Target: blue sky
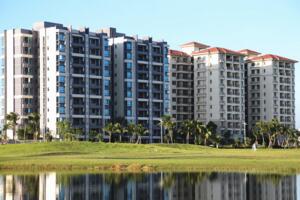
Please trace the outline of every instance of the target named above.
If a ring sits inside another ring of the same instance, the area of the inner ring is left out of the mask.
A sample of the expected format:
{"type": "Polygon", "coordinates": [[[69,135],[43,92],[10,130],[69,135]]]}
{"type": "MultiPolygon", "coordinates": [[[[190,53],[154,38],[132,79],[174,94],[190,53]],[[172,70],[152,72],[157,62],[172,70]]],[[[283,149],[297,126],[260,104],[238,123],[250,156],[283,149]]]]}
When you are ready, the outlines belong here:
{"type": "MultiPolygon", "coordinates": [[[[264,53],[272,53],[295,59],[300,61],[300,0],[253,0],[249,1],[235,0],[229,0],[225,1],[219,0],[153,0],[149,1],[143,0],[43,0],[28,0],[24,1],[16,0],[1,0],[0,5],[1,9],[0,14],[0,31],[11,28],[20,28],[18,27],[30,28],[35,21],[50,21],[62,23],[65,25],[71,25],[76,28],[86,26],[93,30],[111,26],[116,27],[119,31],[134,35],[144,36],[148,35],[156,39],[165,39],[170,45],[170,47],[176,49],[181,44],[193,40],[214,46],[226,47],[235,50],[246,48],[252,49],[264,53]]],[[[298,128],[300,128],[300,85],[298,81],[300,78],[300,64],[296,64],[296,123],[298,128]]]]}

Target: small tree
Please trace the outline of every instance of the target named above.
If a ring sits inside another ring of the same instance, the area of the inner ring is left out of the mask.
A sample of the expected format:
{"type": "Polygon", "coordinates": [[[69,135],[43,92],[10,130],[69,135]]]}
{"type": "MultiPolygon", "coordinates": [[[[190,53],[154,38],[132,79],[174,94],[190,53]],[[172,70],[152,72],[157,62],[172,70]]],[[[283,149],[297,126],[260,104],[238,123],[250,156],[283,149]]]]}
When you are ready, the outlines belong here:
{"type": "Polygon", "coordinates": [[[64,121],[58,121],[57,124],[57,129],[59,137],[63,139],[64,140],[69,141],[73,140],[74,137],[73,132],[74,134],[74,129],[72,129],[70,122],[66,120],[62,120],[64,121]]]}
{"type": "Polygon", "coordinates": [[[169,115],[166,115],[162,116],[160,124],[162,126],[168,131],[168,135],[170,139],[171,143],[173,143],[173,132],[176,125],[173,121],[171,116],[169,115]]]}
{"type": "Polygon", "coordinates": [[[136,126],[135,124],[131,123],[129,124],[128,124],[127,128],[127,132],[130,136],[131,134],[130,138],[130,142],[133,142],[135,140],[136,136],[135,130],[136,126]]]}
{"type": "Polygon", "coordinates": [[[181,133],[186,135],[186,143],[189,144],[190,137],[193,133],[195,129],[194,120],[186,120],[182,122],[181,127],[181,133]]]}
{"type": "Polygon", "coordinates": [[[13,131],[13,138],[14,144],[16,140],[15,136],[16,132],[16,128],[18,124],[17,122],[19,119],[19,115],[17,113],[11,112],[10,113],[6,115],[6,121],[5,130],[10,129],[14,130],[13,131]]]}
{"type": "Polygon", "coordinates": [[[33,136],[34,140],[37,140],[38,139],[40,135],[39,130],[39,125],[40,115],[37,113],[31,113],[28,117],[29,127],[30,125],[32,132],[33,130],[33,136]]]}
{"type": "Polygon", "coordinates": [[[108,133],[109,137],[109,144],[111,141],[112,135],[115,129],[113,128],[115,128],[113,123],[111,122],[107,124],[106,124],[104,128],[103,127],[103,131],[108,133]]]}
{"type": "Polygon", "coordinates": [[[148,129],[147,131],[142,124],[138,124],[137,126],[136,124],[135,131],[136,135],[137,133],[138,138],[136,143],[138,144],[142,143],[141,138],[141,137],[147,133],[148,133],[148,129]]]}
{"type": "Polygon", "coordinates": [[[120,124],[122,123],[115,123],[114,126],[115,133],[119,134],[119,142],[122,142],[122,137],[127,131],[126,127],[124,127],[120,124]]]}

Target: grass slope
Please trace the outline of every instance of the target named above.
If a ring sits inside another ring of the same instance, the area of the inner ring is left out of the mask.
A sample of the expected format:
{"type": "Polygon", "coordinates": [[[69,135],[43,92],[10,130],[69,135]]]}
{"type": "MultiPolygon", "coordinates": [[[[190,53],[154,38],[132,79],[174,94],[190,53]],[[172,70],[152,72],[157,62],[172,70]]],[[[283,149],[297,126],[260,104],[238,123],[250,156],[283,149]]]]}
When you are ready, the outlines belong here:
{"type": "Polygon", "coordinates": [[[146,171],[231,171],[256,172],[283,173],[293,173],[300,172],[300,150],[296,149],[259,149],[255,152],[249,149],[218,149],[194,145],[174,144],[146,144],[140,145],[132,144],[75,142],[54,142],[50,143],[19,144],[9,145],[0,145],[0,172],[9,171],[49,171],[53,170],[58,171],[79,171],[83,170],[88,171],[129,171],[133,172],[146,171]]]}

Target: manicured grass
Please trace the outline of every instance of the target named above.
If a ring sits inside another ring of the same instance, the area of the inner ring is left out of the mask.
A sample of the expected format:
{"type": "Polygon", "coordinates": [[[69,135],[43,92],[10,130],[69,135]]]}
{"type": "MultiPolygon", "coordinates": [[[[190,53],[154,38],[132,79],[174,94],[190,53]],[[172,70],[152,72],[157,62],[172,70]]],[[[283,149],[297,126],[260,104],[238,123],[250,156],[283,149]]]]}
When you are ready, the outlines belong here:
{"type": "Polygon", "coordinates": [[[218,149],[194,145],[174,144],[145,144],[139,145],[135,144],[115,143],[110,144],[104,143],[76,142],[54,142],[50,143],[18,144],[0,145],[0,172],[11,171],[65,171],[129,171],[133,172],[148,171],[227,171],[281,173],[293,173],[300,172],[300,150],[296,149],[259,149],[255,152],[250,149],[218,149]]]}

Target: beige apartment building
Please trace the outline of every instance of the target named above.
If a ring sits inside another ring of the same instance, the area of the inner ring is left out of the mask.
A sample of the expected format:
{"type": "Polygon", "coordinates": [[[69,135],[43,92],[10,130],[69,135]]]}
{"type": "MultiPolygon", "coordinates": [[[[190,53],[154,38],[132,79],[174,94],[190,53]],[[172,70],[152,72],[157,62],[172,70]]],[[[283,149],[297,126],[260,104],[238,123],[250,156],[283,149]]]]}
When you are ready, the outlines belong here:
{"type": "Polygon", "coordinates": [[[193,91],[194,83],[194,74],[193,70],[194,66],[193,61],[193,57],[186,53],[181,51],[174,50],[170,50],[169,53],[170,77],[170,98],[172,103],[171,105],[171,113],[172,117],[177,121],[175,122],[181,122],[185,120],[190,120],[194,118],[194,89],[193,91]]]}
{"type": "Polygon", "coordinates": [[[230,132],[230,134],[234,139],[243,138],[244,132],[244,127],[243,125],[245,120],[244,109],[244,55],[235,51],[223,48],[215,47],[204,49],[199,51],[193,52],[194,62],[194,86],[195,106],[194,111],[195,119],[202,121],[204,123],[211,121],[218,125],[218,129],[221,134],[225,134],[226,132],[230,132]]]}
{"type": "Polygon", "coordinates": [[[207,45],[196,42],[190,42],[180,46],[182,51],[170,51],[169,57],[171,76],[171,112],[174,118],[178,121],[185,119],[193,119],[198,120],[206,124],[211,121],[218,125],[218,132],[224,134],[228,131],[233,138],[240,139],[244,138],[244,125],[245,121],[244,108],[244,54],[228,49],[216,47],[210,47],[207,45]],[[187,115],[183,115],[182,111],[190,111],[187,115]],[[191,107],[194,110],[191,112],[191,107]]]}
{"type": "Polygon", "coordinates": [[[278,118],[281,124],[294,128],[295,124],[295,64],[297,61],[280,56],[269,54],[262,54],[249,50],[239,51],[247,56],[245,72],[246,76],[246,109],[248,128],[249,132],[254,127],[256,122],[260,120],[269,121],[273,118],[278,118]]]}

